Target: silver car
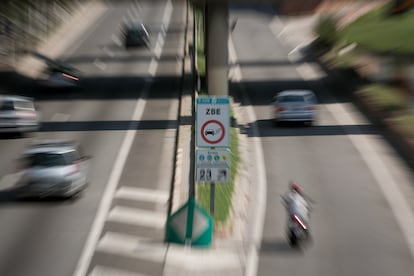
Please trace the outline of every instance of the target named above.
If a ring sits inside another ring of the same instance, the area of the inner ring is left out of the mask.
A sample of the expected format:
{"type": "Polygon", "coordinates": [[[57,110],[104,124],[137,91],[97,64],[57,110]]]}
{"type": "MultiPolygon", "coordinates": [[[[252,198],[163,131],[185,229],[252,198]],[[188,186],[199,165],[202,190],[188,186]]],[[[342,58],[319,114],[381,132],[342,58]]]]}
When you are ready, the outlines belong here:
{"type": "Polygon", "coordinates": [[[274,98],[272,109],[273,109],[275,123],[277,124],[281,122],[304,122],[312,124],[315,121],[317,113],[317,102],[315,94],[309,90],[286,90],[288,91],[283,91],[277,94],[274,98]]]}
{"type": "Polygon", "coordinates": [[[23,154],[22,160],[23,164],[23,173],[17,184],[17,197],[36,197],[40,198],[49,197],[60,197],[69,198],[77,195],[87,187],[88,181],[88,177],[89,157],[82,155],[79,145],[73,142],[57,141],[50,141],[35,144],[29,147],[23,154]]]}
{"type": "Polygon", "coordinates": [[[34,103],[32,99],[27,97],[7,95],[0,95],[0,133],[22,133],[36,131],[39,129],[39,115],[35,108],[34,103]]]}

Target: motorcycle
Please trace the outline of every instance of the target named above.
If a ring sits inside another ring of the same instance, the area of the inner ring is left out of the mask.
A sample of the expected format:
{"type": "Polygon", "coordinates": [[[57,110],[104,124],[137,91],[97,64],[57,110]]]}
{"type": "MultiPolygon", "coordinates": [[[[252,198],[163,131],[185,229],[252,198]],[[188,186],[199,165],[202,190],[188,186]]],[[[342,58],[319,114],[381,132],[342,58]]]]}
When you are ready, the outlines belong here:
{"type": "Polygon", "coordinates": [[[288,200],[282,196],[284,205],[288,211],[289,215],[287,223],[287,233],[288,239],[290,246],[295,247],[301,247],[305,243],[307,243],[310,239],[310,228],[309,224],[298,211],[289,211],[288,200]]]}
{"type": "Polygon", "coordinates": [[[292,247],[298,247],[309,240],[310,233],[309,232],[309,228],[308,224],[303,221],[298,214],[292,214],[290,218],[289,219],[287,228],[289,243],[292,247]]]}

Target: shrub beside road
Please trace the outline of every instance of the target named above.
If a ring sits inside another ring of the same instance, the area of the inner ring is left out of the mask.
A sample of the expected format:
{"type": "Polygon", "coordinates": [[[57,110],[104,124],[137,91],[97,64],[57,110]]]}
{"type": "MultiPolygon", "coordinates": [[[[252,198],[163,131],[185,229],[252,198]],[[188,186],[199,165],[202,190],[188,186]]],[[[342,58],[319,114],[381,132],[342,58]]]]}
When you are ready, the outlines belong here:
{"type": "MultiPolygon", "coordinates": [[[[414,9],[399,15],[390,15],[391,6],[387,3],[369,11],[345,25],[340,24],[342,19],[348,15],[337,17],[334,13],[323,14],[314,29],[317,39],[313,45],[319,59],[325,67],[336,73],[350,72],[359,79],[357,87],[351,96],[355,101],[372,120],[383,128],[412,165],[414,164],[414,78],[412,74],[414,66],[414,38],[411,34],[411,30],[414,23],[414,9]]],[[[344,73],[341,78],[348,78],[344,73]]]]}

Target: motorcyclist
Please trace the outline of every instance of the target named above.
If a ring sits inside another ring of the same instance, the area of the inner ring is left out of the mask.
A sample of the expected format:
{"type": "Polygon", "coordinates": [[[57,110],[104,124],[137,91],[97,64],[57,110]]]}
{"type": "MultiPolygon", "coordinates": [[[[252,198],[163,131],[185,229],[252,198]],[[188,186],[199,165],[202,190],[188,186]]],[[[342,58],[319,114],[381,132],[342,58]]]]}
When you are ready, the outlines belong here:
{"type": "Polygon", "coordinates": [[[309,220],[309,214],[310,208],[308,203],[303,192],[303,190],[301,186],[294,182],[290,182],[290,190],[287,195],[283,197],[285,202],[289,217],[289,218],[294,215],[298,215],[308,226],[309,220]]]}

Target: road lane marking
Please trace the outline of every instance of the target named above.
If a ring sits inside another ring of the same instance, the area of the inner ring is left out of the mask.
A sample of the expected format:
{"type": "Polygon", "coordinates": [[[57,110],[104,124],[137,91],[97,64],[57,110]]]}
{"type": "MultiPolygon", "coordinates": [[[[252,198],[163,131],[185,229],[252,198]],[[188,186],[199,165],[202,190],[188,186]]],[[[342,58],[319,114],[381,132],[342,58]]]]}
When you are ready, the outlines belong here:
{"type": "MultiPolygon", "coordinates": [[[[347,136],[358,151],[369,169],[376,180],[376,182],[382,193],[389,204],[405,239],[412,256],[414,259],[414,216],[410,206],[390,172],[388,170],[382,159],[366,135],[352,135],[348,134],[347,136]]],[[[344,108],[343,104],[331,104],[326,106],[327,110],[330,112],[339,125],[356,125],[358,124],[348,111],[344,108]]],[[[325,73],[313,66],[311,66],[307,63],[303,63],[304,66],[298,66],[297,71],[304,80],[313,80],[316,78],[322,78],[325,73]]],[[[334,95],[330,97],[334,99],[334,95]]]]}
{"type": "Polygon", "coordinates": [[[163,34],[159,34],[156,44],[154,48],[154,53],[158,60],[160,58],[162,51],[162,46],[164,43],[164,39],[162,35],[163,34]]]}
{"type": "Polygon", "coordinates": [[[118,222],[124,224],[144,226],[153,228],[155,230],[159,229],[163,229],[167,218],[166,215],[166,211],[157,213],[151,210],[151,211],[128,207],[116,206],[109,212],[107,219],[108,222],[118,222]]]}
{"type": "MultiPolygon", "coordinates": [[[[391,174],[388,170],[381,157],[375,149],[371,141],[369,141],[367,136],[359,135],[348,135],[347,136],[358,151],[369,169],[376,180],[377,184],[385,198],[388,202],[411,252],[412,257],[414,258],[414,216],[409,205],[399,187],[391,174]]],[[[344,107],[343,104],[331,104],[326,106],[327,110],[331,113],[339,125],[357,125],[357,123],[354,119],[344,107]]],[[[306,70],[299,69],[297,70],[304,80],[311,80],[318,76],[319,71],[308,65],[306,70]]]]}
{"type": "Polygon", "coordinates": [[[97,58],[96,58],[93,63],[96,67],[103,71],[106,70],[107,66],[105,63],[101,61],[97,58]]]}
{"type": "Polygon", "coordinates": [[[114,57],[115,56],[114,52],[111,51],[108,47],[104,46],[100,49],[106,54],[106,55],[110,57],[114,57]]]}
{"type": "Polygon", "coordinates": [[[64,122],[68,121],[71,115],[69,114],[60,113],[56,113],[52,116],[51,121],[54,122],[64,122]]]}
{"type": "MultiPolygon", "coordinates": [[[[253,138],[249,138],[254,147],[252,160],[254,160],[253,164],[255,164],[257,172],[256,179],[254,182],[256,189],[255,197],[251,198],[251,202],[249,204],[249,209],[256,208],[254,212],[253,220],[250,224],[252,228],[248,239],[248,246],[245,266],[246,276],[252,276],[257,275],[259,258],[259,252],[261,245],[266,212],[267,191],[266,172],[264,162],[263,149],[257,125],[258,124],[252,123],[253,138]]],[[[247,115],[250,122],[257,122],[256,116],[242,85],[241,87],[243,99],[246,104],[247,115]]],[[[237,56],[235,50],[234,44],[230,35],[229,40],[229,56],[230,60],[237,61],[237,56]]],[[[236,69],[237,78],[242,79],[242,73],[239,65],[236,65],[235,71],[236,69]]]]}
{"type": "Polygon", "coordinates": [[[113,34],[111,35],[111,39],[116,45],[121,46],[122,46],[122,42],[121,40],[117,35],[113,34]]]}
{"type": "Polygon", "coordinates": [[[156,242],[131,235],[126,234],[122,234],[111,232],[107,232],[103,237],[96,248],[100,252],[106,252],[113,255],[123,256],[159,263],[161,264],[164,260],[165,253],[167,249],[167,245],[161,242],[156,242]]]}
{"type": "Polygon", "coordinates": [[[155,190],[142,188],[123,186],[116,191],[115,198],[120,199],[134,200],[139,201],[143,201],[159,203],[165,203],[168,201],[169,195],[169,191],[165,191],[155,190]]]}
{"type": "Polygon", "coordinates": [[[170,22],[171,17],[173,8],[171,0],[168,0],[168,1],[165,8],[162,21],[164,26],[165,26],[165,30],[169,30],[168,29],[170,22]]]}
{"type": "MultiPolygon", "coordinates": [[[[387,200],[403,234],[414,259],[414,217],[410,207],[407,201],[393,177],[384,163],[382,159],[366,135],[347,135],[358,151],[368,167],[369,168],[385,198],[387,200]]],[[[339,124],[349,122],[353,122],[354,120],[340,103],[336,105],[328,105],[327,108],[339,124]]]]}
{"type": "Polygon", "coordinates": [[[95,266],[91,273],[87,276],[147,276],[147,275],[129,271],[117,269],[105,266],[104,266],[98,265],[100,266],[95,266]]]}
{"type": "Polygon", "coordinates": [[[326,74],[320,70],[318,70],[318,65],[314,64],[306,63],[300,63],[296,68],[296,69],[300,75],[304,80],[309,81],[318,80],[326,76],[326,74]]]}
{"type": "Polygon", "coordinates": [[[148,72],[150,75],[150,76],[154,77],[156,73],[158,66],[158,62],[153,58],[152,58],[148,68],[148,72]]]}
{"type": "Polygon", "coordinates": [[[134,6],[137,11],[141,11],[142,9],[140,1],[142,0],[135,0],[133,3],[134,6]]]}
{"type": "Polygon", "coordinates": [[[172,12],[172,4],[170,0],[166,3],[166,7],[164,11],[161,28],[161,31],[158,35],[154,49],[154,53],[158,60],[160,58],[162,51],[163,46],[165,42],[164,38],[167,30],[168,30],[170,23],[172,12]]]}
{"type": "Polygon", "coordinates": [[[16,184],[16,183],[23,174],[23,171],[19,171],[19,172],[8,174],[3,176],[0,180],[0,188],[5,189],[13,188],[16,184]]]}
{"type": "MultiPolygon", "coordinates": [[[[74,273],[73,276],[82,276],[86,275],[89,266],[94,253],[94,251],[99,240],[99,236],[106,221],[106,217],[109,212],[114,195],[117,187],[131,147],[135,138],[137,126],[142,116],[146,103],[145,98],[147,97],[149,88],[151,84],[151,80],[148,80],[144,89],[143,96],[137,102],[135,110],[131,120],[133,123],[131,125],[131,129],[127,131],[117,157],[102,199],[99,208],[80,258],[74,273]]],[[[166,7],[163,18],[168,21],[164,23],[167,29],[169,25],[172,11],[172,5],[170,0],[169,0],[166,7]]],[[[157,71],[158,63],[155,64],[151,70],[157,71]]],[[[113,34],[112,38],[115,42],[115,37],[113,34]]],[[[162,54],[159,51],[159,56],[162,54]]]]}
{"type": "Polygon", "coordinates": [[[82,276],[86,275],[90,263],[101,232],[107,217],[107,215],[110,209],[113,197],[117,187],[129,153],[136,135],[138,123],[142,118],[146,103],[150,82],[148,82],[144,90],[141,98],[137,102],[131,120],[131,125],[129,130],[127,130],[117,156],[99,206],[98,209],[97,214],[94,220],[81,255],[73,275],[76,276],[82,276]]]}
{"type": "Polygon", "coordinates": [[[237,57],[236,57],[234,44],[231,38],[230,36],[228,45],[229,49],[229,59],[231,64],[233,64],[232,68],[231,69],[230,78],[235,82],[240,82],[242,78],[241,70],[240,66],[237,63],[237,57]]]}

